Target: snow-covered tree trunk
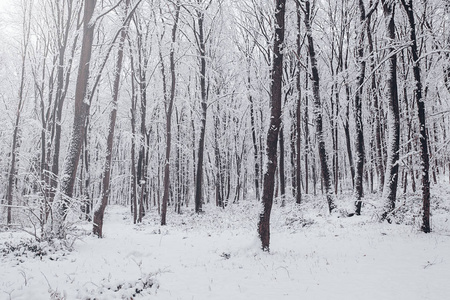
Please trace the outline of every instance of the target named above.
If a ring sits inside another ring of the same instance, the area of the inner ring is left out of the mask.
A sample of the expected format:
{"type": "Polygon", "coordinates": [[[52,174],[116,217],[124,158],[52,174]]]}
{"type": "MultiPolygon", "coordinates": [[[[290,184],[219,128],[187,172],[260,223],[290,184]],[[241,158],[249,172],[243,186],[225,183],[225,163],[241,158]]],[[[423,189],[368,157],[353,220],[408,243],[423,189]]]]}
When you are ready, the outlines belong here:
{"type": "Polygon", "coordinates": [[[263,194],[262,198],[263,210],[260,215],[258,226],[258,231],[262,246],[263,251],[269,251],[270,237],[270,217],[273,201],[275,172],[277,167],[277,152],[278,136],[281,124],[282,88],[283,60],[284,33],[285,27],[285,0],[276,0],[275,17],[275,35],[273,47],[272,79],[271,88],[271,109],[270,124],[267,136],[267,167],[264,175],[263,188],[263,194]]]}
{"type": "Polygon", "coordinates": [[[356,170],[354,182],[355,186],[356,206],[355,213],[360,216],[362,203],[361,199],[363,196],[363,178],[365,154],[364,147],[363,121],[362,118],[362,92],[365,74],[366,62],[365,64],[364,53],[365,30],[366,22],[366,14],[363,0],[359,0],[359,7],[361,31],[360,31],[356,50],[357,54],[357,60],[359,71],[357,78],[357,87],[355,93],[355,98],[354,105],[356,137],[355,150],[355,162],[356,170]]]}
{"type": "MultiPolygon", "coordinates": [[[[383,188],[384,182],[385,170],[383,158],[381,127],[381,108],[379,102],[378,92],[377,77],[375,73],[375,62],[376,50],[374,46],[374,43],[372,31],[372,16],[368,14],[367,19],[367,23],[366,27],[369,50],[370,55],[369,59],[370,67],[370,71],[374,74],[371,74],[371,88],[372,104],[372,108],[374,112],[373,120],[374,124],[373,128],[373,132],[375,144],[374,155],[373,153],[378,176],[378,190],[381,194],[383,188]]],[[[372,7],[373,3],[372,0],[369,2],[372,7]]]]}
{"type": "MultiPolygon", "coordinates": [[[[110,181],[114,134],[117,115],[118,99],[123,60],[123,55],[128,23],[125,24],[121,31],[117,55],[116,65],[114,71],[114,78],[112,100],[111,105],[112,109],[110,113],[108,134],[107,141],[107,145],[105,162],[102,181],[102,189],[101,202],[97,204],[94,209],[93,230],[93,234],[98,236],[99,238],[103,237],[103,224],[104,214],[108,201],[110,193],[110,181]]],[[[126,0],[125,6],[124,19],[126,19],[130,2],[130,0],[126,0]]]]}
{"type": "Polygon", "coordinates": [[[422,88],[421,69],[419,59],[416,32],[415,18],[413,8],[413,0],[401,0],[404,8],[407,15],[410,28],[411,50],[413,61],[413,72],[415,84],[414,94],[415,96],[417,107],[419,123],[419,134],[420,142],[421,162],[422,184],[422,195],[423,209],[422,224],[421,228],[423,232],[427,233],[431,232],[430,215],[430,193],[429,170],[428,140],[426,123],[424,98],[422,92],[422,88]]]}
{"type": "Polygon", "coordinates": [[[16,177],[17,173],[16,166],[17,153],[19,148],[20,140],[19,131],[20,133],[19,125],[20,127],[21,116],[25,98],[25,88],[26,64],[30,34],[31,18],[31,7],[25,3],[22,25],[23,27],[23,35],[21,59],[21,71],[20,84],[18,92],[18,103],[15,118],[14,125],[10,158],[6,196],[7,212],[7,224],[11,224],[12,220],[12,212],[13,196],[15,188],[16,177]]]}
{"type": "MultiPolygon", "coordinates": [[[[302,107],[301,103],[302,99],[301,86],[301,63],[300,61],[302,44],[301,25],[301,10],[300,3],[296,1],[296,23],[297,27],[296,46],[297,68],[296,78],[297,100],[296,98],[295,121],[295,148],[296,146],[295,160],[296,162],[294,174],[296,188],[294,196],[297,204],[301,204],[302,198],[302,185],[301,178],[302,180],[301,163],[301,137],[302,107]]],[[[305,173],[308,174],[307,167],[307,163],[305,162],[305,173]]],[[[305,150],[305,161],[307,160],[307,154],[305,150]]],[[[306,176],[305,186],[307,186],[307,176],[306,176]]],[[[305,135],[307,130],[305,127],[305,135]]],[[[307,144],[305,138],[305,145],[307,144]]]]}
{"type": "Polygon", "coordinates": [[[95,23],[92,19],[96,4],[96,0],[85,0],[83,22],[83,37],[79,65],[75,94],[75,104],[74,119],[69,149],[68,153],[65,160],[64,170],[61,176],[58,194],[53,204],[52,214],[53,214],[52,234],[59,238],[65,238],[64,223],[71,197],[72,197],[78,164],[83,141],[85,132],[85,124],[87,116],[89,113],[89,105],[86,101],[87,88],[90,71],[90,65],[94,33],[95,23]]]}
{"type": "MultiPolygon", "coordinates": [[[[198,31],[195,32],[199,54],[200,74],[199,72],[200,80],[201,108],[201,122],[199,144],[198,144],[196,177],[195,188],[195,212],[199,214],[202,210],[202,198],[203,176],[203,167],[204,153],[205,137],[206,127],[207,107],[208,109],[207,100],[206,71],[206,38],[204,32],[204,25],[205,9],[199,7],[196,12],[197,14],[197,21],[198,31]]],[[[203,1],[198,0],[198,4],[200,7],[203,1]]],[[[208,6],[212,2],[209,2],[208,6]]]]}
{"type": "MultiPolygon", "coordinates": [[[[177,29],[179,17],[180,9],[180,4],[178,0],[175,4],[175,10],[174,23],[172,28],[171,43],[171,47],[169,56],[170,72],[171,78],[170,95],[164,95],[165,99],[166,131],[166,146],[164,166],[164,182],[163,180],[164,188],[161,212],[161,225],[166,225],[166,218],[167,206],[169,198],[170,172],[170,158],[171,148],[172,126],[172,115],[174,103],[176,87],[176,80],[175,57],[174,49],[177,35],[177,29]]],[[[165,78],[164,70],[162,68],[163,76],[165,78]]],[[[161,61],[161,62],[163,66],[163,62],[161,61]]],[[[162,54],[161,59],[162,61],[162,54]]]]}
{"type": "Polygon", "coordinates": [[[311,64],[311,69],[313,85],[314,107],[314,111],[316,127],[316,132],[321,171],[328,207],[330,213],[336,208],[332,194],[331,177],[330,170],[328,163],[326,148],[323,132],[322,111],[322,107],[320,95],[320,86],[318,69],[313,37],[312,35],[311,20],[311,5],[309,0],[306,0],[304,9],[305,15],[305,24],[307,33],[308,47],[308,51],[311,64]]]}
{"type": "MultiPolygon", "coordinates": [[[[62,114],[66,97],[68,91],[70,80],[72,73],[72,67],[73,57],[75,53],[75,49],[78,43],[79,34],[77,33],[73,39],[70,55],[67,64],[65,60],[68,48],[69,35],[75,13],[72,1],[68,1],[66,9],[67,9],[67,18],[65,24],[63,23],[58,31],[62,34],[59,39],[58,44],[58,62],[56,80],[56,91],[54,109],[52,117],[53,121],[51,125],[51,129],[54,133],[54,137],[52,143],[53,152],[51,164],[51,170],[53,178],[50,179],[50,202],[52,202],[54,197],[58,182],[56,179],[59,173],[59,164],[61,144],[62,126],[62,114]]],[[[56,14],[58,19],[63,19],[64,13],[60,11],[59,2],[56,6],[56,14]]],[[[51,151],[48,149],[50,157],[51,151]]],[[[81,6],[78,11],[81,12],[81,6]]]]}
{"type": "Polygon", "coordinates": [[[385,178],[385,183],[383,193],[384,202],[383,212],[381,218],[382,220],[386,219],[395,208],[396,197],[398,182],[398,169],[400,133],[400,125],[399,104],[397,84],[397,55],[394,46],[396,36],[395,35],[395,20],[394,22],[395,6],[396,2],[386,0],[382,0],[383,10],[386,24],[388,43],[390,45],[388,49],[387,72],[386,76],[387,78],[388,116],[387,120],[388,124],[389,139],[387,147],[387,156],[385,178]]]}

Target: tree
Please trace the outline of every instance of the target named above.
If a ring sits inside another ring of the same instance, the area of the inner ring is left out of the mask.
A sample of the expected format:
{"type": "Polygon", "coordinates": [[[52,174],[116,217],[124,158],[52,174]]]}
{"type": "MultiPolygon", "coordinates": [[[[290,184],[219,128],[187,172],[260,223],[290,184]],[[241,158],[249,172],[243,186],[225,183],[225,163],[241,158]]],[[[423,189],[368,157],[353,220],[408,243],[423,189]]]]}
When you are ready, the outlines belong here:
{"type": "MultiPolygon", "coordinates": [[[[110,185],[111,167],[113,151],[113,143],[117,113],[118,99],[123,60],[125,40],[126,39],[128,22],[125,22],[124,26],[121,30],[121,33],[118,48],[116,64],[114,74],[114,78],[112,98],[112,109],[110,113],[110,117],[107,141],[106,158],[104,168],[102,186],[102,196],[101,201],[98,206],[94,209],[93,230],[93,234],[98,236],[100,239],[103,235],[103,225],[104,211],[105,211],[110,193],[110,185]]],[[[126,0],[125,7],[124,19],[127,20],[127,14],[130,3],[130,0],[126,0]]]]}
{"type": "Polygon", "coordinates": [[[83,36],[76,87],[75,94],[75,106],[73,126],[70,142],[69,151],[65,160],[65,168],[62,174],[58,194],[53,206],[53,216],[52,233],[59,238],[64,238],[66,234],[63,224],[67,214],[67,210],[73,193],[74,186],[79,159],[85,133],[85,125],[87,117],[89,113],[89,105],[86,101],[87,87],[90,71],[90,65],[94,35],[95,22],[93,15],[96,4],[96,0],[85,0],[83,22],[83,36]]]}
{"type": "Polygon", "coordinates": [[[413,61],[413,73],[415,84],[414,92],[417,108],[419,123],[419,137],[420,143],[421,163],[422,185],[422,195],[423,209],[422,224],[421,228],[423,232],[427,233],[431,232],[430,215],[430,193],[429,170],[428,140],[426,122],[424,96],[423,98],[422,88],[421,69],[419,60],[415,20],[412,0],[401,0],[402,3],[408,18],[411,44],[410,48],[413,61]]]}
{"type": "Polygon", "coordinates": [[[321,171],[322,178],[329,210],[330,214],[336,207],[332,194],[331,179],[330,170],[328,164],[327,154],[323,131],[323,124],[322,107],[320,95],[320,86],[319,75],[315,50],[314,41],[312,34],[311,20],[312,16],[311,11],[311,4],[309,0],[306,0],[304,9],[305,19],[305,24],[308,43],[308,52],[311,65],[311,75],[313,87],[314,107],[314,112],[316,128],[316,132],[321,171]]]}
{"type": "Polygon", "coordinates": [[[365,156],[364,143],[363,121],[362,114],[362,95],[365,75],[366,65],[364,57],[364,46],[367,20],[377,7],[378,1],[376,3],[369,11],[366,16],[365,6],[363,0],[359,0],[360,22],[361,29],[359,33],[359,37],[356,50],[357,54],[357,60],[359,71],[357,78],[357,87],[355,93],[355,118],[356,140],[356,156],[355,160],[356,170],[354,182],[356,197],[356,208],[355,213],[360,216],[362,203],[361,199],[363,196],[363,177],[365,156]]]}
{"type": "Polygon", "coordinates": [[[383,196],[386,202],[385,202],[381,219],[388,219],[389,215],[395,208],[398,178],[398,171],[399,167],[398,163],[399,157],[400,129],[400,125],[399,104],[397,84],[397,53],[394,45],[396,36],[395,35],[395,22],[394,18],[396,2],[386,0],[382,0],[383,10],[386,24],[387,36],[389,42],[387,66],[387,83],[388,105],[388,122],[389,140],[387,150],[387,157],[385,177],[385,183],[383,192],[383,196]]]}
{"type": "Polygon", "coordinates": [[[267,156],[267,168],[264,175],[263,188],[263,194],[262,198],[263,210],[259,218],[258,231],[262,246],[263,251],[269,251],[270,237],[270,216],[272,207],[274,190],[274,180],[277,163],[277,153],[278,135],[281,124],[282,86],[283,62],[283,54],[285,23],[285,0],[276,0],[275,13],[275,35],[273,45],[272,75],[271,92],[271,107],[270,124],[267,136],[266,148],[267,156]]]}
{"type": "Polygon", "coordinates": [[[8,182],[6,194],[7,212],[7,224],[11,224],[12,220],[12,211],[13,197],[16,179],[16,161],[19,144],[19,136],[21,115],[23,108],[25,97],[25,86],[26,64],[30,33],[31,15],[32,11],[31,6],[28,6],[24,1],[24,11],[22,23],[23,29],[23,37],[21,51],[22,49],[21,58],[21,69],[20,84],[18,94],[18,103],[15,118],[12,140],[11,157],[8,176],[8,182]]]}
{"type": "MultiPolygon", "coordinates": [[[[166,225],[166,217],[167,205],[169,197],[170,173],[170,157],[171,149],[172,127],[172,115],[174,103],[176,88],[175,50],[174,49],[176,40],[178,23],[180,10],[180,4],[178,0],[175,5],[175,12],[174,23],[172,28],[171,43],[169,58],[170,62],[169,63],[171,79],[170,94],[167,94],[166,87],[165,89],[166,83],[164,69],[162,67],[162,74],[164,82],[164,97],[165,103],[166,125],[166,148],[164,168],[164,189],[161,213],[161,225],[166,225]]],[[[164,66],[162,55],[160,51],[161,63],[164,66]]]]}
{"type": "Polygon", "coordinates": [[[211,0],[204,1],[200,0],[197,0],[198,8],[196,8],[198,30],[194,32],[199,54],[200,78],[201,111],[201,120],[200,135],[198,149],[197,167],[195,189],[195,212],[199,214],[202,210],[202,197],[203,165],[206,126],[207,108],[208,108],[207,101],[206,71],[206,50],[207,36],[205,36],[204,27],[204,22],[205,12],[211,4],[211,0]],[[201,6],[205,4],[205,8],[201,6]]]}
{"type": "MultiPolygon", "coordinates": [[[[297,65],[296,82],[297,94],[298,92],[295,114],[295,128],[296,140],[295,144],[296,148],[295,162],[296,160],[295,177],[295,186],[296,188],[295,193],[296,203],[300,204],[302,200],[301,181],[301,121],[302,123],[301,116],[302,109],[301,102],[302,99],[301,94],[301,73],[300,71],[301,65],[300,61],[302,44],[301,29],[301,10],[300,3],[296,0],[297,33],[296,42],[297,50],[296,48],[297,65]]],[[[307,172],[306,168],[307,164],[305,161],[305,172],[307,172]]],[[[308,184],[305,182],[306,186],[308,184]]]]}

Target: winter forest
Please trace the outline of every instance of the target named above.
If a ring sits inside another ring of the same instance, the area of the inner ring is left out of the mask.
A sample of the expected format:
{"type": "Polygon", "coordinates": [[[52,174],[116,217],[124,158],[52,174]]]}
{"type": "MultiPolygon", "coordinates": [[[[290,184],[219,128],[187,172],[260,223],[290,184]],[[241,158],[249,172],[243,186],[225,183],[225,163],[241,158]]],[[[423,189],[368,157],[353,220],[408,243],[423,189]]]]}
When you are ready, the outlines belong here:
{"type": "Polygon", "coordinates": [[[444,299],[450,296],[450,288],[445,280],[450,274],[450,5],[447,0],[103,0],[0,0],[0,299],[302,299],[354,299],[364,291],[364,299],[444,299]]]}

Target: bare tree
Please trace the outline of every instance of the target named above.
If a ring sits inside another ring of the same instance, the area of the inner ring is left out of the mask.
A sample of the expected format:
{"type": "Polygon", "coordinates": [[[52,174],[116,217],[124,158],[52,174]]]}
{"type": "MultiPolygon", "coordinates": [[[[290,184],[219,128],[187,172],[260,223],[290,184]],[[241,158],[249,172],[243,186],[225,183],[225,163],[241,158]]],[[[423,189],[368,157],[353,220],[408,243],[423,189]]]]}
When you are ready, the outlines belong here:
{"type": "Polygon", "coordinates": [[[360,24],[361,28],[356,48],[357,56],[357,60],[359,71],[357,78],[357,87],[355,93],[355,119],[356,139],[356,143],[355,147],[356,151],[356,156],[355,160],[356,170],[354,182],[354,185],[356,197],[356,207],[355,214],[360,215],[361,211],[363,192],[363,179],[365,155],[364,144],[363,119],[362,116],[362,97],[366,66],[366,62],[364,56],[364,47],[366,28],[367,24],[367,20],[377,7],[378,0],[373,7],[372,6],[366,16],[365,4],[363,0],[359,0],[360,24]]]}
{"type": "Polygon", "coordinates": [[[397,57],[396,50],[394,45],[396,37],[395,34],[395,22],[394,18],[396,2],[386,0],[382,0],[383,9],[386,25],[389,44],[387,67],[388,97],[388,124],[389,138],[385,177],[385,183],[383,192],[383,196],[386,200],[381,218],[382,220],[387,219],[389,215],[395,208],[398,178],[398,169],[400,133],[400,125],[399,104],[397,84],[397,57]]]}
{"type": "Polygon", "coordinates": [[[7,224],[11,224],[12,220],[12,212],[13,196],[15,187],[16,175],[17,172],[16,167],[17,152],[18,152],[20,136],[19,136],[21,115],[25,98],[25,86],[26,64],[29,41],[32,7],[28,6],[26,2],[23,2],[23,18],[22,22],[23,30],[23,38],[21,48],[21,69],[20,84],[18,92],[18,103],[15,118],[12,140],[11,153],[10,157],[11,157],[8,175],[8,182],[6,194],[7,212],[7,224]]]}
{"type": "MultiPolygon", "coordinates": [[[[114,78],[112,98],[112,109],[110,113],[108,134],[107,141],[106,157],[105,162],[102,181],[102,194],[101,201],[98,206],[94,209],[93,230],[93,234],[98,236],[100,239],[103,235],[103,222],[104,214],[108,201],[110,193],[110,184],[111,168],[113,149],[113,143],[117,113],[120,82],[123,61],[125,40],[126,39],[128,22],[127,21],[121,31],[121,33],[118,48],[116,64],[114,72],[114,78]]],[[[126,19],[130,2],[130,0],[126,0],[125,4],[124,19],[126,19]]]]}
{"type": "Polygon", "coordinates": [[[207,36],[205,36],[204,24],[205,18],[205,12],[211,4],[211,0],[204,1],[202,0],[197,0],[198,9],[196,9],[198,29],[194,33],[199,53],[200,77],[201,111],[201,120],[200,135],[198,151],[195,191],[195,212],[198,213],[202,211],[202,198],[203,164],[204,156],[205,134],[206,130],[207,104],[206,68],[206,50],[207,36]]]}
{"type": "MultiPolygon", "coordinates": [[[[180,4],[178,0],[175,4],[175,10],[174,23],[172,28],[171,43],[169,58],[170,75],[171,77],[170,94],[168,95],[165,87],[166,84],[164,68],[162,68],[162,75],[164,79],[164,95],[165,103],[166,125],[166,148],[164,168],[164,189],[161,212],[161,225],[166,225],[166,219],[167,205],[169,197],[170,173],[170,155],[171,149],[172,127],[172,115],[174,103],[176,88],[175,50],[174,50],[177,34],[177,29],[180,11],[180,4]]],[[[164,66],[162,55],[160,49],[161,65],[164,66]]]]}
{"type": "Polygon", "coordinates": [[[421,69],[419,60],[415,19],[412,0],[401,0],[407,16],[410,29],[411,51],[413,62],[413,73],[415,84],[414,94],[416,100],[419,123],[419,133],[420,141],[421,163],[422,185],[422,196],[423,208],[422,225],[421,230],[426,233],[431,232],[430,215],[430,193],[429,170],[428,140],[426,122],[424,96],[423,98],[422,88],[421,69]]]}
{"type": "Polygon", "coordinates": [[[83,38],[76,86],[75,95],[75,104],[74,119],[71,139],[68,153],[65,160],[65,168],[62,174],[59,188],[59,192],[53,206],[53,217],[52,232],[57,238],[65,238],[64,221],[66,216],[69,203],[73,193],[74,186],[79,159],[85,133],[85,127],[86,119],[89,113],[89,105],[86,101],[87,87],[90,71],[90,64],[94,35],[95,21],[92,17],[96,6],[96,0],[85,0],[83,22],[83,38]]]}
{"type": "Polygon", "coordinates": [[[284,30],[285,32],[285,0],[276,0],[275,15],[275,35],[273,47],[272,81],[271,86],[271,109],[270,124],[267,136],[267,168],[264,175],[262,200],[263,204],[263,210],[260,216],[258,226],[258,231],[262,246],[263,251],[269,251],[270,237],[270,216],[272,207],[274,190],[274,181],[277,164],[277,152],[278,136],[281,124],[282,88],[283,62],[284,30]]]}
{"type": "Polygon", "coordinates": [[[310,1],[306,0],[304,10],[306,31],[308,43],[308,52],[311,64],[311,75],[313,83],[314,109],[316,128],[316,132],[321,170],[322,178],[329,210],[330,214],[336,207],[332,194],[331,178],[330,169],[328,165],[327,153],[325,143],[323,132],[323,124],[322,107],[320,95],[320,88],[319,75],[315,50],[314,41],[312,34],[311,19],[312,18],[311,5],[310,1]]]}

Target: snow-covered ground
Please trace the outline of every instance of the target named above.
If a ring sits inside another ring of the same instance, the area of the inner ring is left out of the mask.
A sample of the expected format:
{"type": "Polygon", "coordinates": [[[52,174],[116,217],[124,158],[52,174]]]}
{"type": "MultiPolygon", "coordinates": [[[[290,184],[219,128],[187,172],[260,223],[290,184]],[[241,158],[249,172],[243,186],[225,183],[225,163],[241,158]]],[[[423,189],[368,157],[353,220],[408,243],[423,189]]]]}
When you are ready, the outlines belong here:
{"type": "MultiPolygon", "coordinates": [[[[381,300],[396,299],[450,299],[450,188],[434,188],[433,234],[424,234],[419,231],[419,217],[412,212],[404,213],[401,224],[378,223],[373,205],[379,205],[376,198],[367,197],[369,203],[364,207],[363,216],[347,218],[325,214],[324,200],[311,198],[300,208],[290,204],[283,208],[275,204],[272,214],[271,253],[260,251],[256,231],[259,204],[245,200],[238,205],[231,205],[224,210],[210,205],[205,206],[206,214],[194,215],[189,207],[182,215],[174,214],[169,206],[168,226],[161,227],[156,211],[150,211],[142,224],[133,225],[129,213],[129,208],[114,206],[107,207],[107,218],[104,226],[105,238],[99,239],[92,236],[84,236],[75,242],[73,251],[58,250],[52,253],[48,249],[59,249],[58,245],[34,244],[44,248],[46,255],[35,257],[35,249],[27,250],[24,246],[8,254],[6,250],[21,242],[31,238],[22,232],[0,232],[0,299],[222,299],[226,300],[249,299],[374,299],[381,300]]],[[[407,205],[420,208],[420,199],[410,196],[407,205]]],[[[339,207],[348,206],[351,201],[348,196],[338,200],[339,207]]],[[[80,224],[86,231],[90,230],[89,224],[80,224]]]]}

